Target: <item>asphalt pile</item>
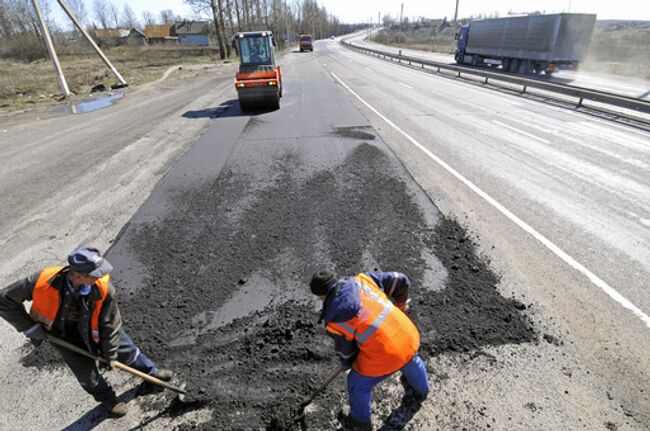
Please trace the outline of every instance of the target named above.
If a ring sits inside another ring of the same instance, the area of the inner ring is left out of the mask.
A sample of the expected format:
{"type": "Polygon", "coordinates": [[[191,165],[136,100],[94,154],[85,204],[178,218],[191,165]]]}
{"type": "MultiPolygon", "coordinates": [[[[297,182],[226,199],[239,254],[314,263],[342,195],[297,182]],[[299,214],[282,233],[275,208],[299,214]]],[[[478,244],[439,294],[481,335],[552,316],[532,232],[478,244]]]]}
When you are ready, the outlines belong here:
{"type": "MultiPolygon", "coordinates": [[[[277,169],[273,178],[257,178],[226,166],[215,180],[178,193],[174,209],[162,219],[130,226],[121,237],[146,265],[145,286],[137,291],[128,289],[128,277],[114,281],[121,292],[120,306],[127,331],[146,353],[161,365],[177,371],[188,384],[189,391],[204,398],[213,412],[207,424],[182,423],[177,429],[298,429],[298,424],[277,419],[287,418],[336,367],[332,344],[318,323],[319,311],[307,287],[311,275],[325,266],[344,276],[372,270],[402,271],[412,279],[411,315],[422,333],[422,352],[424,357],[451,351],[473,351],[488,345],[529,342],[537,338],[521,303],[501,296],[496,289],[498,278],[476,254],[475,246],[456,222],[442,218],[431,203],[427,209],[415,195],[411,178],[397,172],[396,164],[378,146],[356,142],[341,165],[323,168],[306,176],[295,175],[302,169],[300,158],[289,154],[271,161],[277,169]],[[275,287],[253,312],[216,326],[205,317],[234,305],[230,300],[252,284],[260,274],[275,287]],[[423,287],[431,268],[424,256],[435,255],[449,274],[443,285],[434,290],[423,287]],[[368,268],[368,254],[377,265],[368,268]]],[[[346,399],[345,380],[341,376],[315,402],[305,421],[310,430],[332,429],[337,423],[336,415],[346,399]]],[[[160,411],[168,407],[154,404],[149,407],[160,411]]]]}

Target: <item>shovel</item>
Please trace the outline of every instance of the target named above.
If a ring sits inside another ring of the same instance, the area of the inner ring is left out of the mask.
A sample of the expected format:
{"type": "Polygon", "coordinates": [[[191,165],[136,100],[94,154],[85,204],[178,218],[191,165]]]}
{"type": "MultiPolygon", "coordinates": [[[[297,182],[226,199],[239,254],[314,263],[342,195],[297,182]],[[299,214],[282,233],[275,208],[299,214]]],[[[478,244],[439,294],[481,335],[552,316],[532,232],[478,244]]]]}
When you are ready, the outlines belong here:
{"type": "Polygon", "coordinates": [[[295,414],[291,417],[291,422],[301,422],[301,429],[306,429],[305,418],[305,408],[310,405],[317,396],[334,380],[343,372],[350,368],[342,366],[333,371],[328,378],[314,391],[310,397],[306,399],[299,405],[297,410],[295,414]]]}
{"type": "Polygon", "coordinates": [[[128,366],[116,360],[109,361],[101,357],[94,355],[83,349],[77,346],[52,335],[46,334],[47,340],[64,348],[100,362],[108,364],[112,367],[122,370],[135,376],[139,377],[148,382],[172,391],[178,394],[177,397],[180,402],[186,402],[186,396],[188,395],[184,388],[184,384],[178,387],[128,366]]]}
{"type": "Polygon", "coordinates": [[[302,402],[299,406],[298,415],[300,416],[304,415],[304,410],[307,406],[311,404],[316,397],[321,392],[341,373],[349,368],[341,366],[337,369],[313,392],[311,396],[302,402]]]}

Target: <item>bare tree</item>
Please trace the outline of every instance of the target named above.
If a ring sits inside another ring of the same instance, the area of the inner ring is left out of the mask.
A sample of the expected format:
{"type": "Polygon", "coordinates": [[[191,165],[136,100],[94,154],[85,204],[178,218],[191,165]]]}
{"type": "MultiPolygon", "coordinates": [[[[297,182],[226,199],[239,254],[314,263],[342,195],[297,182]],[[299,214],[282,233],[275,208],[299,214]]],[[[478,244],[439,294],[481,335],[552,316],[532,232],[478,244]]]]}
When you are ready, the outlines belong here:
{"type": "Polygon", "coordinates": [[[121,25],[125,28],[135,28],[139,26],[138,20],[134,10],[130,7],[128,3],[125,3],[124,8],[123,6],[121,25]]]}
{"type": "Polygon", "coordinates": [[[142,19],[145,26],[148,25],[152,25],[156,23],[156,20],[153,14],[148,10],[144,10],[142,13],[142,19]]]}
{"type": "Polygon", "coordinates": [[[13,29],[9,15],[7,6],[5,1],[0,1],[0,38],[8,38],[13,36],[13,29]]]}
{"type": "Polygon", "coordinates": [[[160,11],[160,17],[161,23],[166,24],[170,24],[175,22],[175,16],[172,10],[170,9],[165,9],[160,11]]]}
{"type": "MultiPolygon", "coordinates": [[[[79,22],[85,27],[88,23],[88,14],[83,0],[67,0],[67,4],[79,22]]],[[[76,27],[73,27],[75,31],[76,33],[76,27]]]]}
{"type": "Polygon", "coordinates": [[[192,7],[198,15],[209,12],[211,13],[218,45],[220,58],[225,59],[227,52],[229,55],[229,50],[224,43],[225,34],[223,15],[223,4],[222,0],[185,0],[186,3],[192,6],[192,7]]]}
{"type": "Polygon", "coordinates": [[[120,24],[120,12],[118,8],[115,4],[109,2],[107,10],[110,24],[115,28],[119,28],[120,24]]]}
{"type": "Polygon", "coordinates": [[[231,35],[235,33],[231,4],[231,0],[226,0],[226,12],[228,19],[230,30],[231,35]]]}
{"type": "Polygon", "coordinates": [[[98,22],[101,27],[105,29],[109,26],[108,6],[105,0],[95,0],[93,4],[94,17],[98,22]]]}

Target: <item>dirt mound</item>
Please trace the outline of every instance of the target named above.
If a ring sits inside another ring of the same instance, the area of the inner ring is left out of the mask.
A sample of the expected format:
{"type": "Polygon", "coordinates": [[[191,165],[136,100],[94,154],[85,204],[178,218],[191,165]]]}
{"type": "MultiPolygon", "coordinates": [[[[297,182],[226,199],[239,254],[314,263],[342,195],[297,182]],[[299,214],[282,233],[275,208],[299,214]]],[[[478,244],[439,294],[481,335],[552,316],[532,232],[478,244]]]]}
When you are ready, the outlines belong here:
{"type": "MultiPolygon", "coordinates": [[[[399,172],[399,165],[375,145],[363,144],[353,147],[344,162],[334,168],[326,167],[301,178],[301,158],[288,154],[267,161],[276,170],[272,179],[226,166],[215,180],[178,193],[173,210],[160,219],[132,222],[120,239],[145,267],[144,287],[136,291],[129,289],[129,269],[114,280],[122,295],[120,302],[126,329],[141,348],[161,365],[176,370],[188,384],[189,390],[206,398],[214,411],[209,423],[180,425],[179,429],[207,429],[230,430],[292,427],[291,421],[282,421],[337,367],[331,343],[318,323],[318,306],[306,288],[312,273],[326,265],[347,276],[365,270],[395,270],[407,273],[413,281],[411,315],[422,332],[423,355],[473,350],[489,345],[526,342],[535,338],[529,322],[521,313],[521,304],[501,297],[495,287],[498,279],[479,258],[463,230],[455,222],[443,219],[409,177],[399,172]]],[[[331,429],[337,425],[336,413],[346,400],[345,381],[340,377],[319,397],[305,419],[310,429],[331,429]]],[[[161,411],[167,406],[152,405],[161,411]]]]}

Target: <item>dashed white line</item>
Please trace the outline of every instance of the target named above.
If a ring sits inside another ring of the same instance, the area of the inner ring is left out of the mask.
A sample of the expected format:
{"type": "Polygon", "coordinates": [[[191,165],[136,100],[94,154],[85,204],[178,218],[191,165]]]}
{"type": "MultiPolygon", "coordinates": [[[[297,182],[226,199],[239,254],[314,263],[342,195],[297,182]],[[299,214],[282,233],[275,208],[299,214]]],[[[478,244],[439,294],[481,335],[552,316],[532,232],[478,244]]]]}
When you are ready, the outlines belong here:
{"type": "Polygon", "coordinates": [[[411,86],[400,81],[398,81],[399,84],[406,88],[413,90],[414,88],[411,86]]]}
{"type": "Polygon", "coordinates": [[[548,144],[551,143],[547,140],[514,127],[508,125],[503,123],[496,120],[491,121],[500,126],[508,129],[515,132],[526,136],[537,141],[548,144]]]}
{"type": "Polygon", "coordinates": [[[611,298],[625,308],[629,310],[643,322],[650,329],[650,317],[604,281],[576,260],[497,201],[425,147],[367,102],[338,77],[335,73],[331,72],[332,76],[345,88],[371,111],[402,135],[417,148],[464,184],[475,193],[547,248],[567,264],[585,276],[595,285],[600,288],[611,298]]]}

